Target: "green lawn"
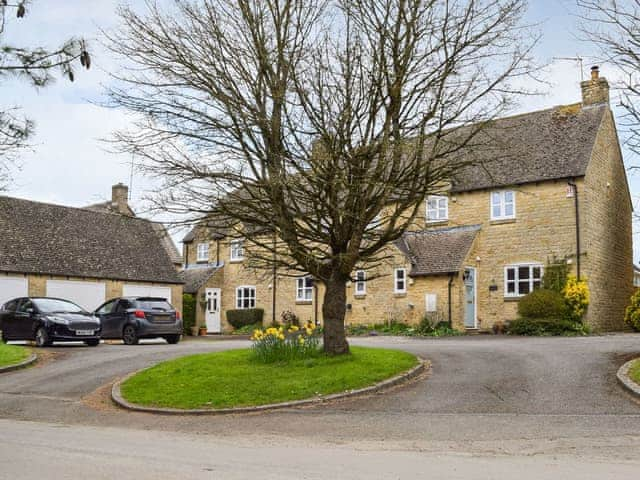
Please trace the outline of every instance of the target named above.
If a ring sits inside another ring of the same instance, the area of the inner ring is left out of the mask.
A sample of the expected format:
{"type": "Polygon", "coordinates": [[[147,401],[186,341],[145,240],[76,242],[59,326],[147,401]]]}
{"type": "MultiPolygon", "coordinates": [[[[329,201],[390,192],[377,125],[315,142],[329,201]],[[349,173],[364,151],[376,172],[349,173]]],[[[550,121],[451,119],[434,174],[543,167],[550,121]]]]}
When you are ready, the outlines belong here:
{"type": "Polygon", "coordinates": [[[629,373],[630,378],[635,382],[640,385],[640,359],[638,359],[632,364],[629,373]]]}
{"type": "Polygon", "coordinates": [[[15,364],[27,359],[29,357],[30,353],[29,349],[24,347],[11,345],[6,345],[0,341],[0,367],[4,367],[15,364]]]}
{"type": "Polygon", "coordinates": [[[295,361],[285,364],[263,364],[252,361],[250,349],[245,349],[189,356],[161,363],[136,375],[125,382],[121,388],[122,396],[130,402],[147,406],[181,408],[222,408],[252,406],[309,398],[319,394],[328,394],[363,387],[393,376],[418,364],[417,358],[409,353],[393,350],[353,347],[350,355],[334,357],[322,356],[311,359],[295,361]]]}

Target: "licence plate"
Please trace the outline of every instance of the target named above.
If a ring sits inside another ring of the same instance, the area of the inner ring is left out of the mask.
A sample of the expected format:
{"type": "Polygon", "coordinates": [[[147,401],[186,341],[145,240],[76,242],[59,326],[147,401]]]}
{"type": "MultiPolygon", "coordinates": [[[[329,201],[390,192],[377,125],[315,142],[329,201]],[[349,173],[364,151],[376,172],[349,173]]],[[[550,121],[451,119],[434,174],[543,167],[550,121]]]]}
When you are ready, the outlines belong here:
{"type": "Polygon", "coordinates": [[[79,336],[91,336],[94,334],[94,330],[76,330],[76,335],[79,336]]]}

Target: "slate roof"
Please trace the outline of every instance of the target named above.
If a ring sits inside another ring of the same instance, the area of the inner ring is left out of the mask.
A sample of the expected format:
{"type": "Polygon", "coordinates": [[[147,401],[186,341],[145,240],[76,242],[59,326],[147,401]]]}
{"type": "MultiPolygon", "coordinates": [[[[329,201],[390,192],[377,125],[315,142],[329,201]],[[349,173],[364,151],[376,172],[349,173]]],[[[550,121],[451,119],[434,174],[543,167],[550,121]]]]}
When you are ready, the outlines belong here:
{"type": "Polygon", "coordinates": [[[0,196],[0,271],[84,277],[91,278],[179,284],[180,280],[170,258],[163,247],[152,222],[134,217],[56,205],[0,196]]]}
{"type": "Polygon", "coordinates": [[[413,277],[452,273],[459,272],[466,257],[480,228],[478,225],[459,227],[429,230],[414,232],[408,232],[395,242],[396,247],[400,249],[410,262],[412,266],[409,275],[413,277]]]}
{"type": "MultiPolygon", "coordinates": [[[[161,241],[162,245],[174,264],[182,264],[182,256],[176,246],[164,225],[157,223],[152,223],[161,241]]],[[[85,209],[105,213],[113,213],[120,214],[117,205],[110,201],[106,201],[85,207],[85,209]]],[[[131,208],[127,206],[131,216],[135,216],[135,214],[131,208]]]]}
{"type": "Polygon", "coordinates": [[[500,119],[481,131],[472,143],[478,147],[470,147],[463,155],[470,155],[477,164],[467,168],[454,178],[451,193],[480,189],[521,184],[547,180],[584,176],[590,159],[598,130],[608,105],[584,107],[580,104],[576,104],[548,109],[500,119]]]}
{"type": "Polygon", "coordinates": [[[209,279],[217,271],[222,267],[220,266],[208,266],[204,267],[191,267],[179,272],[179,277],[184,283],[183,291],[186,293],[195,294],[209,279]]]}

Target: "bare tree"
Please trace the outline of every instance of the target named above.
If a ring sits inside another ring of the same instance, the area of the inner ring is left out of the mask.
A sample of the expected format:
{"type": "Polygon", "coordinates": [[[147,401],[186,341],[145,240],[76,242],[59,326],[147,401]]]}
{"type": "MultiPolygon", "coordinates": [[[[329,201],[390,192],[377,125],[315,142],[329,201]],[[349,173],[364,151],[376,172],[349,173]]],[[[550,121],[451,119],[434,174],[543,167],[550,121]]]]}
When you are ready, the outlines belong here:
{"type": "Polygon", "coordinates": [[[640,154],[640,0],[604,0],[600,1],[586,0],[577,0],[578,5],[581,9],[581,15],[584,21],[582,31],[586,37],[600,47],[604,59],[619,69],[621,79],[615,82],[614,87],[620,90],[621,105],[625,111],[625,116],[621,124],[627,135],[626,144],[635,154],[640,154]]]}
{"type": "MultiPolygon", "coordinates": [[[[16,77],[24,80],[36,87],[44,87],[54,80],[53,72],[57,69],[70,80],[74,80],[73,62],[79,60],[83,67],[90,68],[91,60],[83,40],[75,39],[68,39],[62,46],[55,50],[49,50],[42,48],[25,48],[5,43],[5,29],[10,17],[15,14],[16,21],[23,19],[27,14],[28,1],[11,2],[8,0],[0,0],[0,82],[9,77],[16,77]]],[[[0,191],[5,187],[10,178],[11,168],[18,152],[27,146],[27,142],[33,131],[34,124],[31,120],[21,117],[17,107],[11,107],[0,110],[0,191]]]]}
{"type": "Polygon", "coordinates": [[[132,110],[140,118],[134,129],[115,134],[119,148],[138,157],[143,168],[166,181],[155,200],[160,208],[247,238],[252,266],[281,269],[309,273],[326,287],[323,305],[325,351],[335,354],[348,352],[344,329],[346,286],[355,267],[372,269],[387,258],[389,245],[410,226],[427,194],[441,191],[455,173],[473,161],[459,153],[470,146],[480,129],[510,106],[513,95],[522,91],[512,86],[512,81],[530,73],[528,31],[521,24],[525,0],[206,0],[178,3],[165,10],[149,0],[145,15],[124,7],[120,12],[123,28],[110,36],[112,51],[122,55],[126,69],[117,77],[122,83],[110,91],[112,105],[132,110]]]}

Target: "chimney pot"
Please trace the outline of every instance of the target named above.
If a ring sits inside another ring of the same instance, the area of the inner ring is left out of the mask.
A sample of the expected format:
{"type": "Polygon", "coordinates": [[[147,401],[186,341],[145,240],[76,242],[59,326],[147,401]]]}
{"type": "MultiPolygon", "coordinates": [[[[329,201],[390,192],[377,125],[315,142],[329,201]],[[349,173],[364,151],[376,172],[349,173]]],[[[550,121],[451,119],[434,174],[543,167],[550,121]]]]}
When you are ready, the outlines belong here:
{"type": "Polygon", "coordinates": [[[607,104],[609,103],[609,85],[607,80],[599,75],[599,66],[591,66],[591,79],[581,82],[582,102],[583,107],[593,106],[607,104]]]}
{"type": "Polygon", "coordinates": [[[112,203],[117,209],[121,214],[129,214],[128,197],[128,186],[122,183],[119,183],[112,186],[112,203]]]}

